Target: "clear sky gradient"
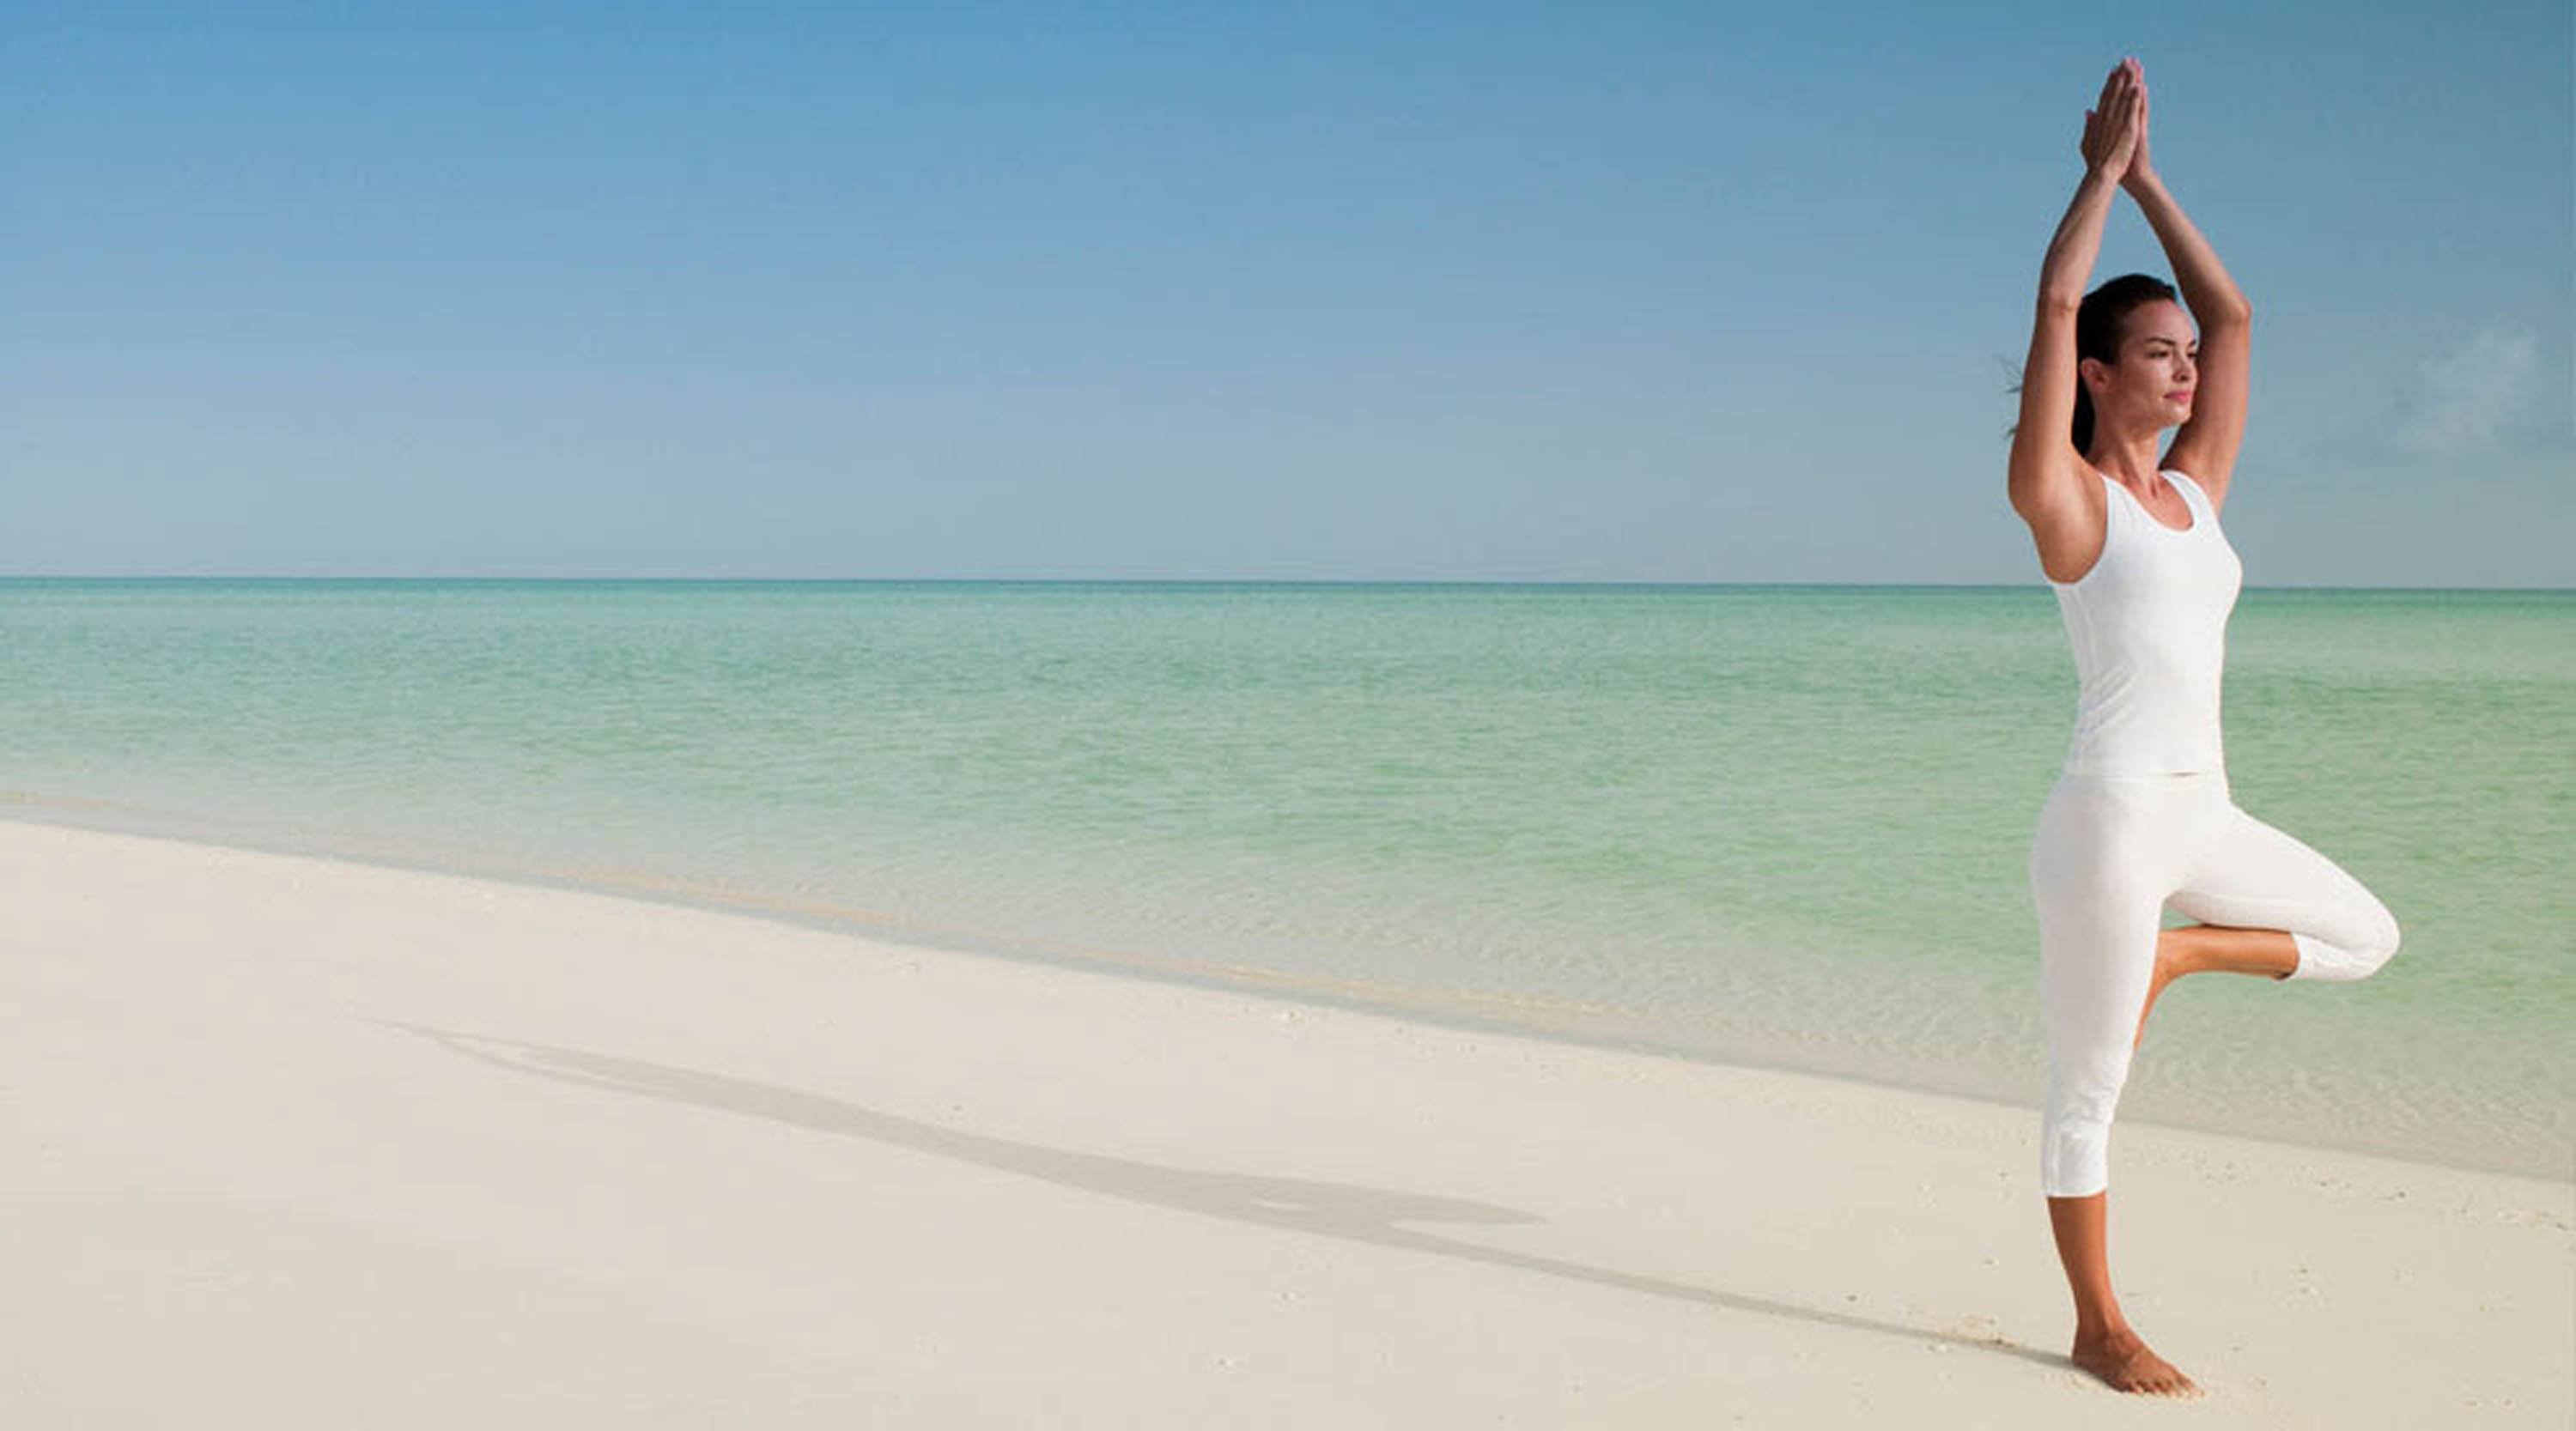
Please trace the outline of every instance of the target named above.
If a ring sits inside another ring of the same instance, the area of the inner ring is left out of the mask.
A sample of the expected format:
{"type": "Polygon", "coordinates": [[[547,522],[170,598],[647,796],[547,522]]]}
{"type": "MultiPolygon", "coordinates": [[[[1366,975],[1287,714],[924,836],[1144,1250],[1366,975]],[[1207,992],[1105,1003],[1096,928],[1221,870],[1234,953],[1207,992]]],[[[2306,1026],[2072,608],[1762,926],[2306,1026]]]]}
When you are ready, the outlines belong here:
{"type": "MultiPolygon", "coordinates": [[[[2576,56],[2566,0],[2437,5],[1619,5],[47,5],[0,9],[0,573],[1927,582],[2036,582],[2035,562],[2003,496],[2004,440],[2042,247],[2076,180],[2080,114],[2120,54],[2146,62],[2159,166],[2257,306],[2255,408],[2227,519],[2255,584],[2576,586],[2576,56]]],[[[2143,223],[2123,204],[2097,275],[2165,267],[2143,223]]]]}

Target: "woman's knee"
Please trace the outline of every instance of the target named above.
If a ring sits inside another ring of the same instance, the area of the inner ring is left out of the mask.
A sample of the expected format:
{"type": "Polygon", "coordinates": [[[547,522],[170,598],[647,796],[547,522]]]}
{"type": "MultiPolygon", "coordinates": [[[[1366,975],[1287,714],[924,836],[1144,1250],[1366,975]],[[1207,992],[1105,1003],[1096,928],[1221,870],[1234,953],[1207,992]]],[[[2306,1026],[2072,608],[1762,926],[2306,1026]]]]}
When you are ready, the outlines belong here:
{"type": "Polygon", "coordinates": [[[2293,977],[2346,981],[2370,977],[2386,964],[2398,950],[2402,934],[2392,914],[2374,898],[2367,913],[2351,921],[2351,927],[2334,930],[2331,937],[2307,933],[2294,933],[2300,961],[2293,977]]]}

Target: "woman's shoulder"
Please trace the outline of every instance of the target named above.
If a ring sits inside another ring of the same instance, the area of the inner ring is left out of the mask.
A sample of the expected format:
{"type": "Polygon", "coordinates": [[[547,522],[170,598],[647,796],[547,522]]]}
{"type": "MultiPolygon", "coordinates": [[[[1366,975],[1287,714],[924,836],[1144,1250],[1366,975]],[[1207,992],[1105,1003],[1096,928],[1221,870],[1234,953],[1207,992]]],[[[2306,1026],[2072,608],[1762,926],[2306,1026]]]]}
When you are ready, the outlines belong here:
{"type": "Polygon", "coordinates": [[[2205,483],[2179,466],[2168,461],[2160,466],[2161,474],[2183,494],[2188,502],[2205,507],[2214,513],[2223,499],[2224,485],[2205,483]]]}

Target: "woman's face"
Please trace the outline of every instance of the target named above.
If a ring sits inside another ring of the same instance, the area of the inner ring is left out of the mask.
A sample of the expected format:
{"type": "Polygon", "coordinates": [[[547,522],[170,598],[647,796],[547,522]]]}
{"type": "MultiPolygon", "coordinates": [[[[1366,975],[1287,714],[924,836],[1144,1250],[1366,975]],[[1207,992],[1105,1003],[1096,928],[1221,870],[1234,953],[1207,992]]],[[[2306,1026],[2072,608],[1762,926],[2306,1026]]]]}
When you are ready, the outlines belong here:
{"type": "Polygon", "coordinates": [[[2132,415],[2132,421],[2152,420],[2157,428],[2175,426],[2190,419],[2196,387],[2196,341],[2188,316],[2177,302],[2159,299],[2142,305],[2128,313],[2114,364],[2086,360],[2097,412],[2132,415]]]}

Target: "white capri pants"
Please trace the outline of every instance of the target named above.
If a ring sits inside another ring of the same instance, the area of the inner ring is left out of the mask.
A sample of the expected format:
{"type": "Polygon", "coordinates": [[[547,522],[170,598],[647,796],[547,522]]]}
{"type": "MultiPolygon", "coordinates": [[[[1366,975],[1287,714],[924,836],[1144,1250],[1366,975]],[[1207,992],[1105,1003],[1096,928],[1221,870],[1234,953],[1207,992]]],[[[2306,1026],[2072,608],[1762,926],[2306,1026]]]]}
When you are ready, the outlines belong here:
{"type": "Polygon", "coordinates": [[[2201,924],[2289,931],[2299,951],[2295,977],[2349,980],[2370,976],[2397,951],[2399,928],[2385,906],[2353,877],[2311,848],[2235,808],[2223,772],[2179,775],[2062,775],[2041,810],[2029,871],[2042,940],[2042,985],[2049,1060],[2041,1142],[2043,1188],[2048,1197],[2086,1197],[2107,1189],[2109,1132],[2152,979],[2156,944],[2166,906],[2201,924]]]}

